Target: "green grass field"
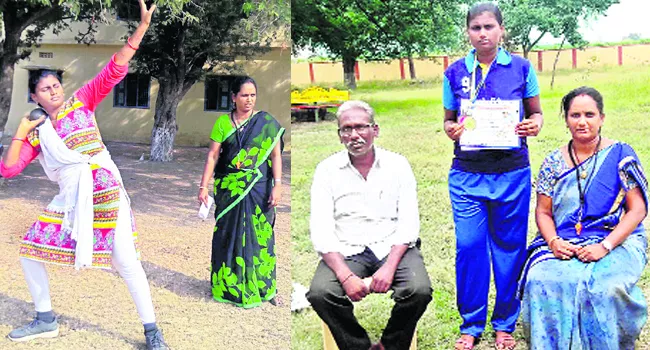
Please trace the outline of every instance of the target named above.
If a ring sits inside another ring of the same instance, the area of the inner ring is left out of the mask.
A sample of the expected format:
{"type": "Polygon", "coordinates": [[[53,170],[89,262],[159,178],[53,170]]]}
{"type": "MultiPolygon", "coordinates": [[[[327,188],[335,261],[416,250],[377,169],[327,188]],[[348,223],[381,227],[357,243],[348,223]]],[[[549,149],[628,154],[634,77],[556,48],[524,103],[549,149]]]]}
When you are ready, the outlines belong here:
{"type": "MultiPolygon", "coordinates": [[[[433,300],[418,325],[418,349],[450,349],[458,336],[460,320],[455,303],[455,242],[452,217],[448,194],[447,179],[454,146],[442,130],[442,116],[441,89],[438,83],[409,85],[405,82],[366,85],[361,84],[351,97],[367,101],[375,108],[381,136],[375,141],[379,146],[403,154],[410,161],[417,180],[421,225],[422,250],[434,290],[433,300]]],[[[577,86],[588,85],[599,89],[604,96],[606,117],[603,132],[603,136],[627,142],[636,150],[646,168],[650,169],[650,70],[646,66],[631,67],[613,67],[595,71],[584,70],[558,72],[554,89],[550,90],[550,73],[544,73],[539,76],[545,124],[539,137],[528,139],[534,178],[545,155],[569,141],[569,135],[559,111],[560,97],[577,86]]],[[[317,163],[343,147],[338,140],[335,121],[292,124],[292,215],[291,226],[293,258],[292,279],[304,285],[309,285],[318,261],[309,238],[309,191],[313,172],[317,163]]],[[[368,330],[373,341],[379,338],[393,304],[388,295],[371,295],[356,305],[355,312],[363,326],[368,330]]],[[[292,350],[322,349],[320,320],[312,309],[292,314],[292,350]]],[[[493,348],[493,333],[489,325],[477,349],[493,348]]],[[[639,284],[650,299],[650,272],[646,269],[639,284]]],[[[650,348],[650,333],[646,327],[639,342],[639,348],[650,348]]],[[[529,237],[533,236],[536,230],[532,215],[530,220],[529,237]]],[[[523,348],[521,329],[515,333],[523,348]]]]}

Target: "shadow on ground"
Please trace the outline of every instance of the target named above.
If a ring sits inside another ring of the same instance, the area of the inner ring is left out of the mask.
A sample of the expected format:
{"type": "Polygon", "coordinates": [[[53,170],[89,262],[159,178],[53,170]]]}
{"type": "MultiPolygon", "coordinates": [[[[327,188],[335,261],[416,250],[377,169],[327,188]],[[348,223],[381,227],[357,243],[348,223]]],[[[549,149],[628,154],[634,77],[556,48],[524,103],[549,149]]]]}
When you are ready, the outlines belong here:
{"type": "MultiPolygon", "coordinates": [[[[161,215],[176,217],[180,214],[187,219],[194,218],[198,209],[198,185],[201,179],[205,160],[207,153],[207,148],[197,148],[189,147],[177,148],[174,152],[174,160],[170,162],[156,162],[148,161],[149,155],[149,145],[110,142],[106,142],[107,147],[120,171],[126,189],[131,199],[133,209],[137,212],[149,212],[161,215]]],[[[38,161],[34,160],[19,176],[9,179],[0,179],[0,200],[5,199],[18,198],[41,201],[45,206],[58,192],[58,185],[47,178],[38,161]],[[29,190],[18,192],[5,191],[6,186],[27,188],[29,190]]],[[[291,166],[290,153],[285,153],[283,157],[283,183],[289,183],[291,166]]],[[[282,203],[277,208],[278,212],[285,213],[290,213],[290,206],[282,203]]]]}
{"type": "MultiPolygon", "coordinates": [[[[17,328],[30,322],[34,316],[34,305],[19,299],[13,298],[0,292],[0,324],[4,324],[9,325],[13,328],[17,328]]],[[[98,325],[71,316],[58,314],[57,319],[60,326],[64,326],[72,331],[85,330],[99,333],[105,336],[122,341],[138,349],[145,349],[145,342],[126,337],[123,335],[104,328],[98,325]]]]}
{"type": "MultiPolygon", "coordinates": [[[[276,307],[266,303],[259,307],[245,310],[229,304],[219,303],[212,299],[209,278],[210,251],[214,219],[201,220],[197,218],[198,202],[196,198],[208,148],[176,148],[174,161],[165,163],[148,161],[149,145],[106,143],[120,171],[130,198],[139,233],[138,241],[151,290],[157,319],[165,334],[165,339],[173,349],[282,349],[290,347],[290,318],[289,303],[285,302],[276,307]]],[[[141,324],[127,288],[117,273],[92,270],[77,271],[73,269],[47,265],[54,310],[58,315],[65,331],[57,338],[25,343],[13,343],[2,336],[11,329],[29,322],[35,314],[19,263],[18,251],[22,237],[38,215],[58,191],[58,185],[49,181],[36,160],[18,176],[8,179],[0,178],[0,349],[27,349],[46,348],[50,350],[103,349],[139,349],[144,347],[141,324]]],[[[282,196],[275,225],[279,300],[290,300],[290,198],[290,154],[286,152],[283,156],[282,196]]]]}

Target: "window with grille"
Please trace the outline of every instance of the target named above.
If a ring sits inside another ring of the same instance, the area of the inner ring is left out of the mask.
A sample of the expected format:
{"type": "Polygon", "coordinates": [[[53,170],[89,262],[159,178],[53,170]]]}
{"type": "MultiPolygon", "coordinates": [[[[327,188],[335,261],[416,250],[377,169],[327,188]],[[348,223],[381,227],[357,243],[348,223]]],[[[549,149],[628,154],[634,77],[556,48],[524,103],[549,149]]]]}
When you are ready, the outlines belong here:
{"type": "Polygon", "coordinates": [[[150,83],[151,79],[149,75],[129,73],[114,89],[114,107],[137,108],[149,108],[149,102],[150,98],[149,94],[150,88],[150,83]]]}
{"type": "Polygon", "coordinates": [[[210,76],[206,78],[205,85],[204,110],[209,111],[230,111],[232,108],[232,100],[230,94],[230,87],[236,76],[210,76]]]}

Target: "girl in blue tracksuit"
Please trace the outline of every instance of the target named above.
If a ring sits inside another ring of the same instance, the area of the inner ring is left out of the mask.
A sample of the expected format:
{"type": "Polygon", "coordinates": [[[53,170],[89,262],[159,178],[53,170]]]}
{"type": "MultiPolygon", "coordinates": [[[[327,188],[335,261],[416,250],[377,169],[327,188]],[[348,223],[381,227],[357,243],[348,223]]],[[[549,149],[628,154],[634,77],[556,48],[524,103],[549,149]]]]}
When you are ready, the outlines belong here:
{"type": "Polygon", "coordinates": [[[463,350],[472,349],[476,340],[484,331],[487,315],[490,268],[495,271],[496,301],[491,321],[496,337],[496,349],[514,349],[515,341],[512,336],[521,306],[516,297],[517,279],[525,259],[528,215],[531,190],[531,176],[526,137],[538,135],[543,123],[536,73],[530,62],[499,47],[504,31],[501,12],[495,4],[487,3],[474,5],[467,14],[467,33],[473,48],[467,56],[455,62],[445,71],[443,85],[444,129],[449,138],[454,140],[454,157],[449,175],[449,188],[454,220],[457,246],[456,269],[457,305],[463,321],[455,348],[463,350]],[[519,146],[509,149],[460,149],[459,140],[466,127],[464,117],[472,115],[460,104],[471,106],[480,99],[498,102],[516,101],[519,105],[519,122],[514,129],[519,138],[519,146]]]}

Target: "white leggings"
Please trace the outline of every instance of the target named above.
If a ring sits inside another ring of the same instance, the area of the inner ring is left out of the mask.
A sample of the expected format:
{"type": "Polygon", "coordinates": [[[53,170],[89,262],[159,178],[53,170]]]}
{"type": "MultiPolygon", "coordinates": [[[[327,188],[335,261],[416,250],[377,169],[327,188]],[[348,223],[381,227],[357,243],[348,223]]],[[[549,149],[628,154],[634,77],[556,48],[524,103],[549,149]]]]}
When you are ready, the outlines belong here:
{"type": "MultiPolygon", "coordinates": [[[[136,306],[138,313],[143,324],[155,322],[155,318],[149,285],[144,271],[140,262],[137,257],[132,235],[132,231],[130,209],[125,198],[121,196],[112,255],[113,266],[125,281],[136,306]]],[[[27,284],[37,312],[46,312],[52,310],[47,271],[43,262],[22,258],[21,263],[27,284]]]]}

